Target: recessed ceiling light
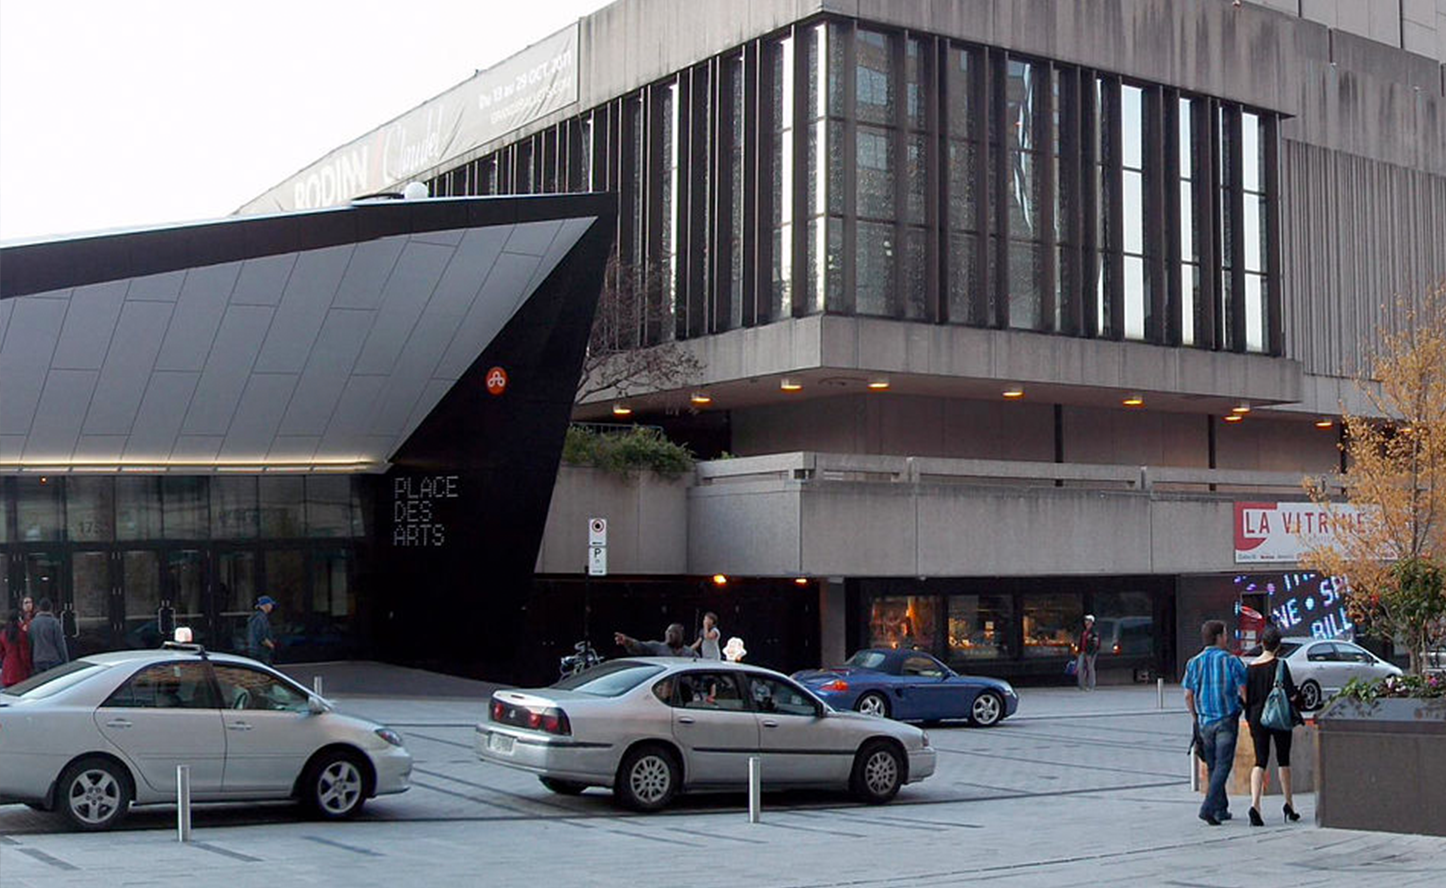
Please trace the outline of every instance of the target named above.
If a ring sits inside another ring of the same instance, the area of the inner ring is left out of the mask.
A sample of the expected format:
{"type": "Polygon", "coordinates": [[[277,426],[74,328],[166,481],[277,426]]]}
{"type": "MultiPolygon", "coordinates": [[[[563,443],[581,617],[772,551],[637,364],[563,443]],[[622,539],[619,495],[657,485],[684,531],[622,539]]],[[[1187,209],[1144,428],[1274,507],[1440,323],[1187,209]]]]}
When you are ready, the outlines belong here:
{"type": "Polygon", "coordinates": [[[806,586],[809,581],[807,577],[797,577],[794,579],[794,583],[799,586],[806,586]]]}
{"type": "Polygon", "coordinates": [[[891,384],[887,378],[877,378],[871,380],[866,384],[870,390],[879,391],[889,390],[891,384]]]}
{"type": "Polygon", "coordinates": [[[1322,417],[1314,423],[1316,428],[1325,430],[1334,427],[1334,421],[1328,417],[1322,417]]]}
{"type": "Polygon", "coordinates": [[[801,382],[797,380],[789,378],[784,378],[780,384],[781,390],[787,392],[796,392],[802,390],[803,387],[801,382]]]}
{"type": "Polygon", "coordinates": [[[725,575],[720,573],[712,576],[712,582],[717,586],[725,586],[728,582],[728,577],[725,575]]]}
{"type": "Polygon", "coordinates": [[[1242,415],[1247,414],[1251,411],[1251,407],[1248,401],[1243,401],[1231,408],[1231,413],[1242,415]]]}
{"type": "Polygon", "coordinates": [[[632,408],[625,404],[619,402],[613,404],[612,409],[613,416],[630,416],[633,412],[632,408]]]}
{"type": "Polygon", "coordinates": [[[1127,407],[1142,407],[1145,403],[1142,395],[1133,392],[1122,400],[1122,404],[1127,407]]]}
{"type": "Polygon", "coordinates": [[[1021,399],[1026,395],[1022,385],[1014,384],[1009,386],[1002,392],[1002,396],[1006,399],[1021,399]]]}
{"type": "Polygon", "coordinates": [[[690,403],[697,406],[704,406],[712,403],[712,397],[704,391],[699,391],[691,394],[690,399],[690,403]]]}
{"type": "Polygon", "coordinates": [[[1237,423],[1243,421],[1244,417],[1242,414],[1236,413],[1233,413],[1223,416],[1223,421],[1230,423],[1237,423]]]}

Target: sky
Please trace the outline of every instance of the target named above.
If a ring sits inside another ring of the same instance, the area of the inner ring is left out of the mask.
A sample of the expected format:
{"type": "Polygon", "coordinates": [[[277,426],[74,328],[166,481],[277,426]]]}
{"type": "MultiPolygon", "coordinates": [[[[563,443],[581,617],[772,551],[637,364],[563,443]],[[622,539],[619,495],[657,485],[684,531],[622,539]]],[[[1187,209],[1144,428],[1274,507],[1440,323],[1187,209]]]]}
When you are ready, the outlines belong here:
{"type": "Polygon", "coordinates": [[[0,241],[222,217],[324,155],[606,4],[607,0],[247,0],[3,0],[0,4],[0,241]]]}

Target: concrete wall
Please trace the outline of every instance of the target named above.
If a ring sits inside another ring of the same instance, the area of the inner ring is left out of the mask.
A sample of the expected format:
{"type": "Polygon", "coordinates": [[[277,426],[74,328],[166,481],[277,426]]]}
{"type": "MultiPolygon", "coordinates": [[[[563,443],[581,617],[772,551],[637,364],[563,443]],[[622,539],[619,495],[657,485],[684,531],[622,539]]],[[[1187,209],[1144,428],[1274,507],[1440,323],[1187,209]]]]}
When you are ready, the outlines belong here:
{"type": "Polygon", "coordinates": [[[587,521],[594,516],[608,519],[608,568],[610,574],[650,573],[655,574],[679,574],[687,572],[687,479],[667,480],[647,471],[626,477],[595,469],[563,465],[559,468],[535,572],[543,574],[581,574],[586,567],[587,521]]]}
{"type": "Polygon", "coordinates": [[[1180,414],[1120,409],[1090,409],[1066,407],[1063,415],[1064,461],[1079,463],[1196,467],[1209,467],[1208,424],[1218,419],[1215,415],[1180,414]]]}

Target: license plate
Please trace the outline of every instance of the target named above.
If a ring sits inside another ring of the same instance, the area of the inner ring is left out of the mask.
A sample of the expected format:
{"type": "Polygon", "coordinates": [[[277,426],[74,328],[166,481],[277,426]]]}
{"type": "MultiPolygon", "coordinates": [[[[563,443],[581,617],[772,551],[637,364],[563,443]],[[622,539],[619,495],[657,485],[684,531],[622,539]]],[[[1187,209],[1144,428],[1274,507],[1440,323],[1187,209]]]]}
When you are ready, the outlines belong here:
{"type": "Polygon", "coordinates": [[[512,754],[515,742],[515,738],[511,736],[498,733],[492,733],[489,738],[489,749],[502,754],[512,754]]]}

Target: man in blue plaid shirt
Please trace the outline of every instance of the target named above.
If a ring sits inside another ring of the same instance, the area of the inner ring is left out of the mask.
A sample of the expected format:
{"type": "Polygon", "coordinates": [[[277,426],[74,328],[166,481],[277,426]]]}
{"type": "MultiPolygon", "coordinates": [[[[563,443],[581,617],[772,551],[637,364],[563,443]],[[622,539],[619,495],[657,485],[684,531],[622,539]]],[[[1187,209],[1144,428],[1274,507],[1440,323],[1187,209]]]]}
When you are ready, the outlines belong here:
{"type": "Polygon", "coordinates": [[[1188,661],[1183,683],[1186,705],[1198,723],[1201,752],[1209,773],[1208,790],[1198,816],[1209,825],[1218,826],[1222,820],[1231,819],[1225,787],[1234,761],[1243,691],[1247,674],[1242,660],[1229,653],[1225,625],[1221,620],[1210,620],[1202,626],[1203,650],[1188,661]]]}

